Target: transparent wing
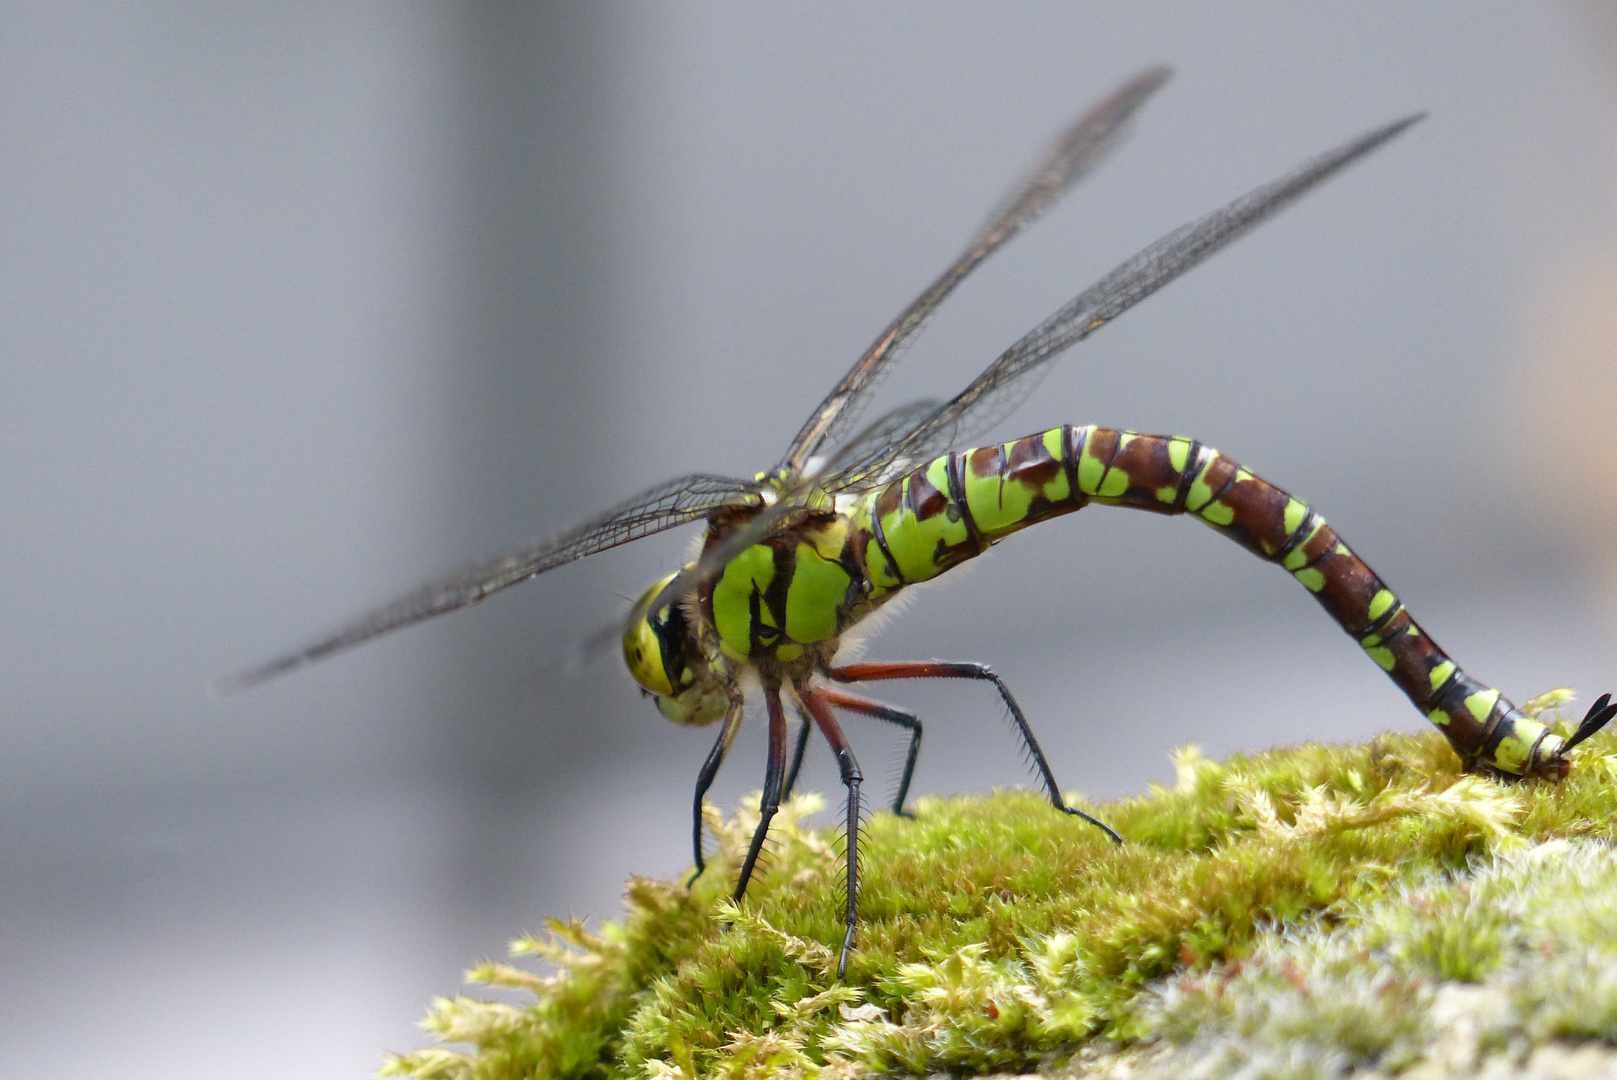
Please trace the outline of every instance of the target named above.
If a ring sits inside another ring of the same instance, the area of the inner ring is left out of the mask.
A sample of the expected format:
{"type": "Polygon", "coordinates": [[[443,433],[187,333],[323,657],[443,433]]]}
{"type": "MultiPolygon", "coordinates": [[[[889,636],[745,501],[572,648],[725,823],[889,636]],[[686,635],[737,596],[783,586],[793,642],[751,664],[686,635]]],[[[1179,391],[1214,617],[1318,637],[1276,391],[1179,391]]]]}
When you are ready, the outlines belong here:
{"type": "MultiPolygon", "coordinates": [[[[683,601],[722,573],[725,566],[743,551],[775,534],[800,510],[816,487],[817,472],[806,472],[795,477],[793,483],[778,490],[775,502],[731,533],[720,543],[704,551],[696,562],[684,568],[649,602],[632,610],[622,626],[626,626],[671,604],[683,601]]],[[[844,445],[832,459],[828,468],[835,470],[856,468],[859,461],[881,457],[896,438],[901,438],[938,409],[940,404],[934,400],[917,400],[889,411],[844,445]]]]}
{"type": "Polygon", "coordinates": [[[638,620],[694,596],[703,585],[717,579],[728,564],[748,548],[765,540],[785,526],[788,520],[803,509],[802,504],[794,497],[802,493],[802,488],[792,491],[792,500],[776,502],[730,533],[719,543],[707,548],[695,562],[684,567],[650,600],[633,608],[622,625],[626,627],[638,620]]]}
{"type": "Polygon", "coordinates": [[[893,456],[894,447],[902,442],[917,428],[937,413],[943,404],[935,400],[918,400],[889,412],[840,447],[814,476],[805,475],[800,482],[806,487],[814,486],[831,493],[878,486],[897,474],[899,467],[893,456]],[[823,477],[824,483],[814,483],[823,477]]]}
{"type": "Polygon", "coordinates": [[[450,611],[476,604],[487,596],[572,561],[703,517],[720,508],[759,505],[757,484],[724,477],[697,474],[678,478],[653,488],[588,522],[517,552],[434,582],[307,646],[221,682],[222,693],[241,690],[392,631],[450,611]]]}
{"type": "Polygon", "coordinates": [[[829,440],[834,441],[852,427],[865,400],[891,366],[900,349],[966,275],[1003,244],[1054,204],[1075,182],[1092,171],[1126,132],[1129,119],[1170,76],[1167,67],[1155,67],[1138,74],[1083,114],[1053,142],[1024,183],[1013,190],[957,260],[939,278],[890,324],[814,411],[793,440],[778,468],[794,475],[829,440]]]}
{"type": "Polygon", "coordinates": [[[895,442],[905,437],[920,424],[936,413],[942,403],[935,399],[921,399],[896,408],[883,415],[837,449],[821,472],[843,473],[858,468],[860,463],[879,458],[895,442]]]}
{"type": "Polygon", "coordinates": [[[1199,220],[1181,227],[1124,262],[1005,351],[966,389],[880,453],[852,468],[825,477],[821,487],[832,492],[870,485],[873,479],[891,475],[903,462],[921,461],[941,453],[1004,418],[1024,401],[1048,369],[1048,362],[1181,274],[1200,263],[1344,167],[1377,148],[1422,118],[1417,114],[1377,129],[1307,162],[1280,179],[1260,187],[1199,220]]]}

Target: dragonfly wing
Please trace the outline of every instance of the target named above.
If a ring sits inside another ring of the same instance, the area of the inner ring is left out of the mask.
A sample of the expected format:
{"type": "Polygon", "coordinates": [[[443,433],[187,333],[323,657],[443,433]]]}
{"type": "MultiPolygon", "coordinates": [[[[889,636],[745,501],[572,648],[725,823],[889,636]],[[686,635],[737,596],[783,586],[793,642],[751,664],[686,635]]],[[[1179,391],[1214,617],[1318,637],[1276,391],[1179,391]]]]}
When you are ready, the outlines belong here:
{"type": "Polygon", "coordinates": [[[1159,66],[1140,73],[1084,113],[1055,140],[1024,182],[1012,191],[958,259],[900,315],[883,332],[814,411],[793,440],[779,467],[789,475],[800,471],[821,446],[845,433],[856,419],[862,403],[891,366],[900,349],[963,278],[992,253],[1051,206],[1065,191],[1099,164],[1126,131],[1129,119],[1169,77],[1169,69],[1159,66]]]}
{"type": "Polygon", "coordinates": [[[307,646],[221,682],[220,691],[231,692],[244,689],[382,635],[444,613],[478,603],[487,596],[572,561],[701,518],[720,508],[758,505],[758,489],[755,483],[697,473],[676,479],[649,490],[590,521],[527,548],[471,568],[428,585],[307,646]]]}
{"type": "MultiPolygon", "coordinates": [[[[780,490],[774,503],[732,532],[720,543],[703,552],[695,563],[684,568],[649,602],[631,613],[628,623],[685,599],[722,573],[725,566],[746,549],[767,539],[778,531],[795,512],[802,508],[817,485],[817,472],[797,476],[793,484],[780,490]]],[[[940,406],[938,401],[923,399],[896,408],[880,417],[842,447],[830,462],[829,468],[841,472],[857,470],[861,461],[879,459],[886,449],[936,412],[940,406]]]]}
{"type": "Polygon", "coordinates": [[[802,509],[801,503],[793,499],[776,502],[727,535],[723,541],[705,550],[696,562],[683,568],[647,603],[635,606],[623,625],[631,625],[637,620],[656,613],[673,604],[681,602],[695,595],[701,586],[718,578],[728,564],[748,548],[769,538],[795,513],[802,509]]]}
{"type": "Polygon", "coordinates": [[[872,472],[868,466],[879,466],[885,463],[888,450],[938,411],[942,403],[934,399],[922,399],[896,408],[883,415],[839,448],[822,472],[842,478],[837,490],[846,490],[857,485],[847,482],[856,477],[863,482],[857,486],[880,482],[881,477],[872,472]]]}
{"type": "MultiPolygon", "coordinates": [[[[963,391],[890,447],[876,460],[862,463],[866,472],[880,472],[886,460],[919,460],[940,453],[1003,419],[1027,398],[1054,358],[1172,280],[1220,250],[1333,174],[1374,150],[1422,118],[1417,114],[1373,131],[1309,161],[1284,176],[1171,233],[1124,262],[1009,348],[963,391]]],[[[822,485],[831,492],[857,483],[856,476],[827,476],[822,485]]]]}

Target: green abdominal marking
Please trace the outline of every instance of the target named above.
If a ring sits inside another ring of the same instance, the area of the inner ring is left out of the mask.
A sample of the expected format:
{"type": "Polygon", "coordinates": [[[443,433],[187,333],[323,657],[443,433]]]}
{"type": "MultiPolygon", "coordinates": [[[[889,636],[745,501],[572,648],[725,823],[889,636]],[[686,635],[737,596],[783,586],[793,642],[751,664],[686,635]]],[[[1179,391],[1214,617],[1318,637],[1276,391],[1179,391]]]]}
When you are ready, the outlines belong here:
{"type": "MultiPolygon", "coordinates": [[[[876,606],[906,585],[929,580],[1028,525],[1096,503],[1193,516],[1265,560],[1285,568],[1450,741],[1466,763],[1521,775],[1554,756],[1562,743],[1495,690],[1466,675],[1416,623],[1393,592],[1311,507],[1196,440],[1103,428],[1063,426],[1006,443],[944,455],[865,496],[850,512],[850,548],[862,547],[867,572],[865,606],[876,606]]],[[[843,620],[861,615],[858,604],[841,610],[843,620]]],[[[815,589],[815,602],[829,598],[831,590],[815,589]]],[[[814,625],[827,625],[831,615],[821,613],[814,625]]]]}

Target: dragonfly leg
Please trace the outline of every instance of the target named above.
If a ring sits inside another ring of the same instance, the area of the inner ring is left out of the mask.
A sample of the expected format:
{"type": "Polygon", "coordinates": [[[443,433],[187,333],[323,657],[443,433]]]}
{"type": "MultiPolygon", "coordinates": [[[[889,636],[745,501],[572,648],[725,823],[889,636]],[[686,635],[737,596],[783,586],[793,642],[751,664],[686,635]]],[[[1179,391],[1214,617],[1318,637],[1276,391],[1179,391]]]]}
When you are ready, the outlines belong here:
{"type": "Polygon", "coordinates": [[[861,773],[849,744],[830,708],[832,694],[822,690],[799,689],[799,697],[835,753],[843,783],[847,791],[846,824],[846,888],[845,935],[839,958],[837,974],[840,979],[844,974],[857,923],[858,870],[858,843],[861,773]]]}
{"type": "Polygon", "coordinates": [[[937,661],[920,662],[858,663],[828,670],[828,676],[838,682],[850,683],[907,679],[941,678],[978,680],[992,683],[1009,711],[1051,802],[1058,810],[1089,822],[1102,830],[1116,843],[1121,844],[1123,839],[1111,828],[1092,816],[1065,803],[1050,766],[1023,712],[1003,681],[985,665],[974,663],[956,663],[937,661]]]}
{"type": "Polygon", "coordinates": [[[738,904],[744,895],[762,849],[770,824],[780,805],[785,768],[787,731],[785,714],[781,700],[779,685],[766,685],[764,689],[769,718],[768,757],[765,780],[760,802],[760,818],[739,875],[733,898],[738,904]]]}
{"type": "Polygon", "coordinates": [[[830,687],[820,687],[815,692],[835,707],[890,722],[907,730],[910,735],[906,759],[892,805],[892,812],[900,816],[914,818],[912,814],[903,809],[917,762],[922,733],[922,724],[915,714],[830,687]]]}
{"type": "Polygon", "coordinates": [[[742,703],[736,700],[731,706],[723,720],[719,735],[699,772],[696,784],[693,808],[693,826],[694,872],[685,884],[688,889],[705,871],[705,861],[703,853],[703,808],[705,796],[711,785],[740,726],[743,713],[742,703]]]}
{"type": "Polygon", "coordinates": [[[811,727],[811,722],[807,713],[800,706],[798,710],[799,724],[790,764],[787,771],[782,794],[783,801],[789,799],[795,786],[804,758],[811,727]]]}

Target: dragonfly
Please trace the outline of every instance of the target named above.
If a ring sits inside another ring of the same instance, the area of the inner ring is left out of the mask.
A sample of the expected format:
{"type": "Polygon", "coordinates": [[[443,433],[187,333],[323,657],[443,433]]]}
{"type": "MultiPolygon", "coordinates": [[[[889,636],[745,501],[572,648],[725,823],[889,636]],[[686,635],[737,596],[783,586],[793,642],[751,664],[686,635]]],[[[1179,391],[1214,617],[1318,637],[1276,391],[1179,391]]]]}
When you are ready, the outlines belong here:
{"type": "Polygon", "coordinates": [[[774,817],[796,781],[811,730],[818,729],[834,754],[845,793],[845,892],[838,978],[844,975],[857,928],[862,774],[837,713],[883,720],[906,733],[907,753],[890,809],[903,815],[923,733],[918,716],[846,688],[898,680],[968,680],[991,685],[1009,715],[1039,785],[1055,810],[1089,823],[1120,844],[1118,832],[1066,800],[1028,719],[1004,681],[983,663],[942,661],[837,663],[845,635],[896,596],[982,554],[1014,532],[1094,504],[1194,517],[1292,575],[1447,738],[1467,768],[1505,777],[1563,779],[1574,748],[1617,715],[1609,694],[1598,699],[1569,738],[1562,738],[1456,664],[1413,619],[1401,601],[1315,509],[1194,438],[1067,424],[1003,443],[971,446],[971,440],[1022,405],[1055,359],[1155,292],[1423,118],[1417,113],[1360,135],[1165,236],[1128,259],[1012,344],[954,398],[903,404],[855,430],[873,391],[932,313],[970,272],[1048,209],[1108,155],[1170,73],[1160,66],[1138,73],[1084,112],[1061,133],[950,266],[890,323],[808,416],[776,466],[749,479],[695,473],[670,480],[549,539],[428,585],[337,631],[229,680],[228,689],[245,688],[415,623],[478,603],[492,594],[593,554],[686,524],[706,522],[696,557],[646,588],[624,623],[615,625],[629,673],[665,718],[686,726],[718,725],[718,735],[697,774],[693,812],[694,879],[704,872],[703,801],[741,726],[748,695],[762,696],[769,728],[759,819],[733,888],[735,903],[743,901],[774,817]],[[799,720],[788,765],[788,705],[799,720]]]}

